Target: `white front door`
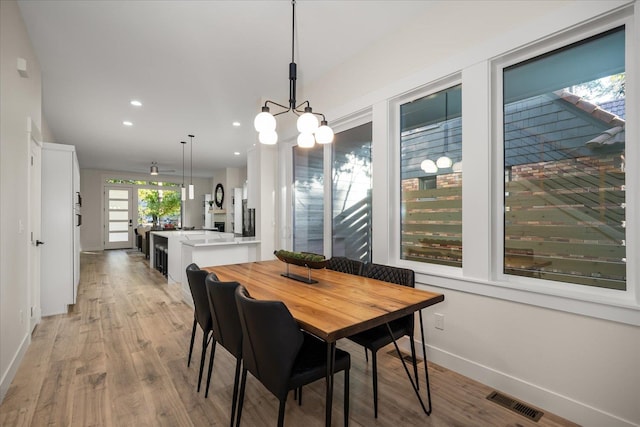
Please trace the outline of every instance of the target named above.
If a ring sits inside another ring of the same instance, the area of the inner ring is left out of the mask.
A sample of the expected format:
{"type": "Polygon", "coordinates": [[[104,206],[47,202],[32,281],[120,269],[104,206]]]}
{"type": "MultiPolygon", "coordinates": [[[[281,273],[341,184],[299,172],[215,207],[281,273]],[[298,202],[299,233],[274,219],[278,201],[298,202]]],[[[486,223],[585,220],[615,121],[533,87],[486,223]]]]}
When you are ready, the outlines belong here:
{"type": "Polygon", "coordinates": [[[105,232],[104,249],[121,249],[133,247],[133,211],[132,188],[124,187],[113,187],[105,186],[105,221],[104,228],[105,232]]]}

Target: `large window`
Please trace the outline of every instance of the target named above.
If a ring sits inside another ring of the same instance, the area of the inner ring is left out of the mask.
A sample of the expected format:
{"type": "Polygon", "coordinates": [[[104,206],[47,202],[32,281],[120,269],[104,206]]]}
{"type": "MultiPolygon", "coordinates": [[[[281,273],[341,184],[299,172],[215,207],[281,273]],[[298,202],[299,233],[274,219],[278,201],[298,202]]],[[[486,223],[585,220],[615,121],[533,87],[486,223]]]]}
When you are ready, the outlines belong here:
{"type": "Polygon", "coordinates": [[[130,186],[136,189],[134,193],[137,201],[137,221],[138,225],[154,227],[173,228],[182,226],[181,219],[181,212],[182,206],[180,196],[181,183],[121,178],[106,178],[104,182],[108,185],[121,185],[130,186]]]}
{"type": "Polygon", "coordinates": [[[504,272],[509,275],[528,276],[557,281],[622,290],[626,290],[625,208],[625,28],[619,28],[503,69],[504,120],[504,272]]]}
{"type": "Polygon", "coordinates": [[[462,263],[462,140],[461,84],[413,101],[400,106],[401,130],[400,139],[401,151],[401,259],[460,267],[462,263]]]}
{"type": "Polygon", "coordinates": [[[181,210],[181,195],[180,191],[172,190],[162,190],[138,188],[138,224],[148,226],[177,227],[181,226],[180,216],[181,210]]]}
{"type": "Polygon", "coordinates": [[[371,194],[372,177],[371,172],[371,156],[372,124],[370,122],[336,134],[335,139],[332,145],[333,153],[332,184],[332,217],[333,221],[332,256],[342,256],[363,261],[371,261],[371,219],[372,215],[371,194]]]}
{"type": "Polygon", "coordinates": [[[293,250],[324,254],[324,248],[324,212],[324,193],[323,146],[316,144],[312,149],[293,147],[293,202],[294,206],[293,213],[293,250]]]}
{"type": "Polygon", "coordinates": [[[372,220],[371,187],[372,183],[371,158],[372,124],[368,123],[337,133],[331,147],[331,160],[325,155],[325,145],[315,145],[312,149],[293,147],[293,250],[317,253],[321,254],[325,253],[325,238],[331,243],[331,256],[343,256],[364,261],[371,261],[372,220]],[[330,210],[332,221],[332,235],[325,236],[325,210],[330,210]],[[325,183],[324,174],[325,162],[331,162],[331,181],[325,183]],[[331,190],[331,198],[324,196],[331,190]]]}

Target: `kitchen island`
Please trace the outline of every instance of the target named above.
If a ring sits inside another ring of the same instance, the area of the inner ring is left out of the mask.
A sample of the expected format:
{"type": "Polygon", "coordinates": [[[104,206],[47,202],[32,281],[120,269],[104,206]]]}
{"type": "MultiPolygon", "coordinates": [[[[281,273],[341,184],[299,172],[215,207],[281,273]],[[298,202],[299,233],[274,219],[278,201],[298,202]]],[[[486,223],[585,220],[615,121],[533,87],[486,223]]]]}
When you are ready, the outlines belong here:
{"type": "Polygon", "coordinates": [[[155,245],[160,242],[165,243],[168,249],[167,278],[169,284],[178,283],[182,283],[182,275],[186,266],[182,265],[181,253],[182,241],[209,239],[233,239],[233,233],[224,233],[208,230],[159,230],[157,231],[151,231],[149,236],[149,261],[152,268],[156,268],[155,251],[155,245]]]}
{"type": "Polygon", "coordinates": [[[182,267],[181,271],[182,279],[181,278],[183,296],[186,302],[192,305],[192,299],[186,275],[186,267],[192,263],[196,263],[199,267],[244,263],[258,260],[259,252],[258,247],[261,242],[254,237],[233,237],[233,233],[218,233],[221,236],[210,235],[205,238],[197,239],[186,239],[181,241],[181,259],[182,267]],[[231,238],[225,235],[231,234],[231,238]]]}

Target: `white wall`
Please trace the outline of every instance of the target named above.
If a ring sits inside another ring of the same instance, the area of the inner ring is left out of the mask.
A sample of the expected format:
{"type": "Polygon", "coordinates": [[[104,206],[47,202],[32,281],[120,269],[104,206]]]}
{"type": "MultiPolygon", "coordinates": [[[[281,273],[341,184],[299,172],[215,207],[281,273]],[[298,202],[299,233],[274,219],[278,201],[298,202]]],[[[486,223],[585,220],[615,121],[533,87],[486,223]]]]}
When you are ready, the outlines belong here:
{"type": "Polygon", "coordinates": [[[5,395],[30,340],[28,315],[29,311],[27,273],[29,240],[27,231],[29,222],[28,201],[29,194],[28,177],[29,144],[27,138],[27,118],[31,117],[38,128],[42,130],[41,109],[41,78],[39,66],[16,2],[12,0],[0,1],[0,94],[0,213],[0,402],[5,395]],[[28,78],[21,77],[16,70],[18,57],[26,59],[28,68],[28,78]]]}
{"type": "MultiPolygon", "coordinates": [[[[424,311],[430,358],[436,362],[586,426],[640,425],[640,327],[537,306],[448,289],[447,279],[437,275],[420,274],[418,279],[430,285],[425,287],[445,294],[445,302],[424,311]],[[445,315],[445,331],[433,329],[433,315],[437,312],[445,315]]],[[[591,19],[630,2],[626,1],[500,2],[437,2],[427,16],[408,21],[405,29],[380,41],[327,76],[305,87],[304,98],[310,100],[314,108],[325,113],[330,122],[373,107],[374,127],[374,197],[392,200],[396,187],[393,162],[379,157],[394,151],[388,147],[392,138],[387,111],[388,100],[453,74],[470,72],[478,78],[473,82],[489,85],[489,79],[482,80],[482,70],[492,58],[591,19]]],[[[395,208],[374,202],[374,261],[392,262],[398,257],[392,251],[397,226],[395,208]]],[[[474,120],[481,131],[477,138],[488,147],[488,124],[477,124],[488,116],[489,103],[485,101],[479,113],[465,120],[465,126],[474,120]]],[[[479,178],[489,183],[487,171],[479,171],[479,178]]],[[[477,96],[486,96],[491,92],[480,87],[477,96]]],[[[473,273],[487,274],[479,266],[473,273]]],[[[481,159],[489,159],[488,153],[479,153],[481,159]]],[[[487,213],[483,213],[483,225],[488,223],[487,213]]],[[[479,206],[488,206],[486,201],[479,201],[479,206]]],[[[627,117],[637,123],[640,117],[627,117]]]]}
{"type": "MultiPolygon", "coordinates": [[[[103,250],[103,185],[106,178],[117,178],[143,180],[148,180],[150,175],[112,171],[89,169],[81,169],[81,192],[83,199],[82,213],[83,217],[83,223],[81,229],[81,247],[85,251],[103,250]]],[[[197,178],[193,177],[193,182],[195,186],[195,199],[185,201],[185,226],[193,226],[200,229],[204,223],[204,209],[203,205],[204,195],[212,193],[212,178],[197,178]]],[[[157,179],[166,181],[177,182],[180,178],[173,176],[165,176],[159,175],[157,179]]]]}
{"type": "Polygon", "coordinates": [[[204,194],[211,194],[212,180],[211,178],[197,178],[193,177],[193,182],[195,186],[195,193],[193,201],[188,199],[185,202],[185,226],[188,227],[202,228],[204,225],[204,194]]]}

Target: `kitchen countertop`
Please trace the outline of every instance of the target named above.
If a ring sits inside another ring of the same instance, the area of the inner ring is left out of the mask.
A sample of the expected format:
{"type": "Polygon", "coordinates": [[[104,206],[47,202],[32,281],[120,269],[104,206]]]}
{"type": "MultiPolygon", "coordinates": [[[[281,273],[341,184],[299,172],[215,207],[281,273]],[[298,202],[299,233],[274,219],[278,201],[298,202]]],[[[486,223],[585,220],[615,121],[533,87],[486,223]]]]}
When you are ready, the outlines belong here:
{"type": "Polygon", "coordinates": [[[200,239],[205,238],[214,238],[218,237],[225,238],[232,238],[234,237],[233,233],[227,233],[210,230],[198,229],[192,230],[155,230],[150,232],[153,234],[162,237],[170,237],[183,236],[186,238],[191,238],[195,237],[200,239]]]}
{"type": "Polygon", "coordinates": [[[260,241],[254,237],[221,237],[217,238],[213,237],[211,238],[188,240],[183,240],[182,244],[186,246],[197,247],[206,247],[213,246],[232,245],[255,244],[260,243],[260,241]]]}

